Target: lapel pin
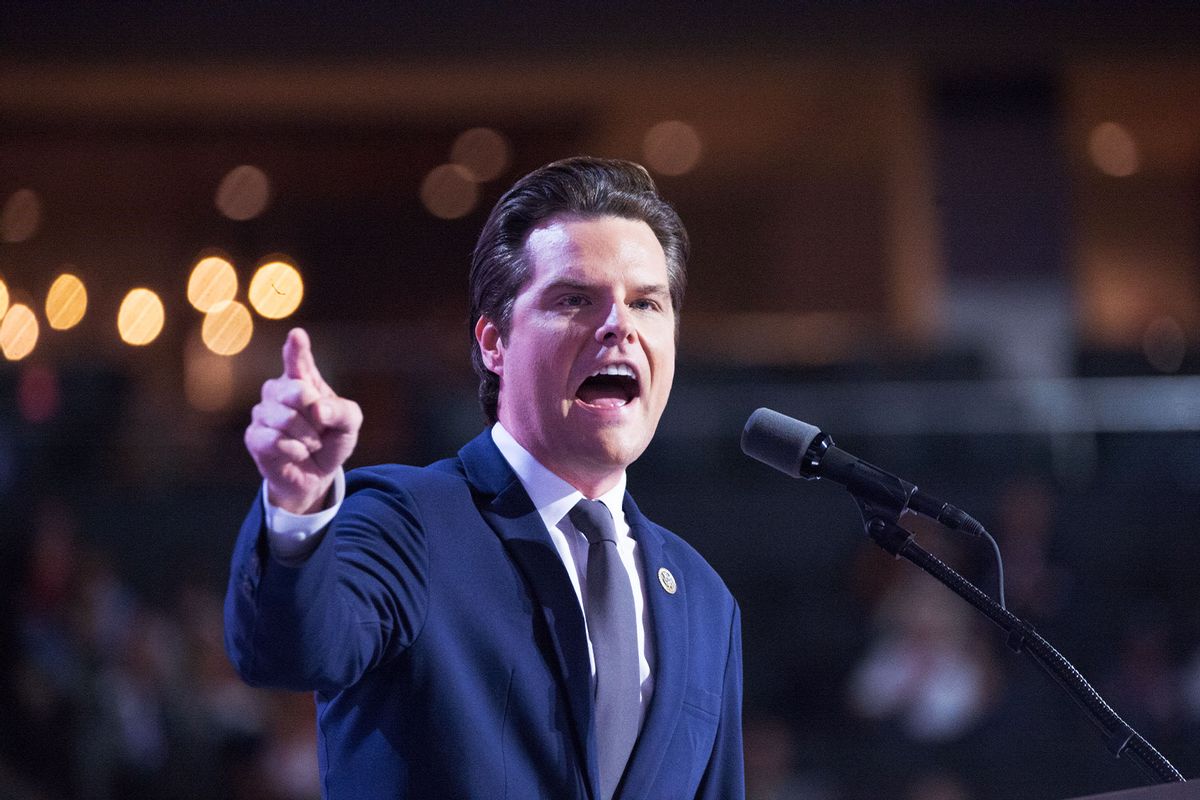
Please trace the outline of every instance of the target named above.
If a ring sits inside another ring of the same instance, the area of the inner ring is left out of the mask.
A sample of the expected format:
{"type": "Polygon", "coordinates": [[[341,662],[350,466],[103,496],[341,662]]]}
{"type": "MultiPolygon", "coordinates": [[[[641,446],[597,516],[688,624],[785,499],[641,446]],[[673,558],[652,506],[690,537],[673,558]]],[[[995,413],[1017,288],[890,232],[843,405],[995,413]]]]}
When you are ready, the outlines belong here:
{"type": "Polygon", "coordinates": [[[672,573],[667,568],[663,567],[658,570],[658,579],[663,589],[668,593],[674,595],[677,590],[677,583],[672,573]]]}

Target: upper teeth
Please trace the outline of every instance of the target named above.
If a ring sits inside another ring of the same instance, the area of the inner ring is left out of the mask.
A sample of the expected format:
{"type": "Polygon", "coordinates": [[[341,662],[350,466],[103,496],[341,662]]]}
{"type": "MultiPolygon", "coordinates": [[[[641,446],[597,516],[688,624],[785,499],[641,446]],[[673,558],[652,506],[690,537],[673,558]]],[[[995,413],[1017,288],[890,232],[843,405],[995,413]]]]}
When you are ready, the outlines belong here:
{"type": "Polygon", "coordinates": [[[632,368],[624,364],[611,364],[605,366],[593,373],[593,376],[605,375],[622,376],[632,378],[636,380],[636,376],[632,368]]]}

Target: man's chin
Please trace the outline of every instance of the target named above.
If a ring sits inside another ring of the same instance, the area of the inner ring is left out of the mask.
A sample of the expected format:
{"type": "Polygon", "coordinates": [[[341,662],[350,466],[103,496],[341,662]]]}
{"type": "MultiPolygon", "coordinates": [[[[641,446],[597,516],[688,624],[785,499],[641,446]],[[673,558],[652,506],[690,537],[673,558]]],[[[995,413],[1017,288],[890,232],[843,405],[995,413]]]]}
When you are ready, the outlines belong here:
{"type": "Polygon", "coordinates": [[[649,438],[626,431],[611,429],[598,431],[588,448],[589,461],[598,468],[606,468],[616,471],[623,470],[639,458],[648,446],[649,438]]]}

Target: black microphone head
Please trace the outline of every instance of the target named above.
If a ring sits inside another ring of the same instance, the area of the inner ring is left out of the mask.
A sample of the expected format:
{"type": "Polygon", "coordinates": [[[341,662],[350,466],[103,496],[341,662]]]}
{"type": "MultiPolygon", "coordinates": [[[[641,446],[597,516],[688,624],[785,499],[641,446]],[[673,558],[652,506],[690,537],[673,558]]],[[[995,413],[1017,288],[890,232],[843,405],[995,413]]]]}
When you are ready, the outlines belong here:
{"type": "Polygon", "coordinates": [[[793,477],[807,477],[802,472],[803,457],[821,431],[816,427],[766,408],[759,408],[749,418],[741,435],[741,448],[745,454],[793,477]]]}

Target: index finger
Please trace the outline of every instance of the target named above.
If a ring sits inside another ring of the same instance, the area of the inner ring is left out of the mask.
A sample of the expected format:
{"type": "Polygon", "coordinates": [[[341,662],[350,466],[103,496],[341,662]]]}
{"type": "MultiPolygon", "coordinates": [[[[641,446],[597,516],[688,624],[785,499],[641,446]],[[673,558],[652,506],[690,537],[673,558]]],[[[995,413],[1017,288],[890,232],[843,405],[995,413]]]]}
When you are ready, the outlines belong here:
{"type": "Polygon", "coordinates": [[[323,394],[331,394],[331,391],[321,376],[312,354],[311,341],[306,331],[302,328],[297,327],[290,330],[283,347],[284,375],[289,378],[299,379],[311,384],[315,388],[323,394]]]}

